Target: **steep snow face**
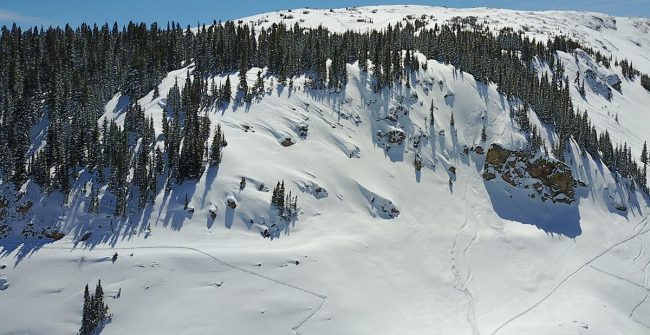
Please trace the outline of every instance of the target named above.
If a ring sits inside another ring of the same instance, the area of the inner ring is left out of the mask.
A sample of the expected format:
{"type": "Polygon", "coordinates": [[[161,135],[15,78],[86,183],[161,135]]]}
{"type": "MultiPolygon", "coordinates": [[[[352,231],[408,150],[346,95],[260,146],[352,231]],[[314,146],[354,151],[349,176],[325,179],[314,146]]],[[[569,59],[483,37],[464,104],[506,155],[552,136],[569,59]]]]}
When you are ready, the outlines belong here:
{"type": "MultiPolygon", "coordinates": [[[[158,195],[155,205],[130,213],[128,221],[112,218],[111,196],[102,189],[99,215],[88,214],[89,195],[85,179],[76,183],[70,199],[38,200],[35,187],[25,189],[25,200],[33,199],[35,226],[47,211],[57,209],[55,221],[67,235],[57,243],[20,245],[3,242],[0,263],[0,333],[67,334],[76,332],[80,325],[84,285],[101,278],[113,318],[102,334],[298,333],[303,334],[576,334],[647,334],[650,326],[649,278],[650,272],[648,199],[616,182],[608,169],[571,146],[566,163],[583,186],[577,187],[573,205],[530,198],[529,191],[482,178],[487,148],[494,142],[510,150],[522,149],[528,142],[509,116],[510,102],[491,85],[485,85],[447,65],[429,59],[427,70],[414,73],[409,88],[401,84],[380,94],[372,94],[370,77],[353,64],[347,66],[348,84],[343,92],[305,90],[305,78],[294,78],[293,87],[278,85],[266,77],[266,95],[252,104],[207,110],[211,122],[221,124],[228,143],[220,169],[207,169],[199,181],[182,184],[158,195]],[[300,215],[293,223],[281,220],[270,206],[271,190],[280,181],[299,198],[300,215]],[[428,112],[433,101],[435,118],[432,125],[428,112]],[[228,206],[229,198],[237,204],[236,209],[228,206]],[[183,209],[186,196],[191,210],[183,209]],[[485,126],[487,141],[480,140],[485,126]],[[259,233],[270,231],[268,240],[259,233]],[[282,145],[290,137],[292,145],[282,145]]],[[[587,85],[584,99],[575,85],[570,89],[577,107],[587,110],[597,127],[610,130],[615,141],[628,141],[638,153],[648,128],[643,112],[650,96],[637,82],[622,80],[618,91],[608,78],[622,77],[618,69],[603,69],[587,56],[561,55],[570,79],[592,70],[595,86],[587,85]],[[598,84],[612,89],[608,100],[598,84]]],[[[317,25],[320,20],[331,29],[364,28],[370,25],[352,15],[374,15],[372,24],[385,25],[416,11],[446,13],[450,18],[465,12],[516,20],[518,24],[539,24],[532,16],[562,18],[573,14],[544,12],[539,14],[486,9],[459,10],[425,7],[388,6],[335,11],[293,10],[294,19],[305,25],[317,25]]],[[[166,94],[175,81],[183,82],[191,66],[169,73],[159,86],[161,96],[153,99],[153,91],[139,101],[160,133],[166,94]]],[[[115,96],[106,106],[105,118],[124,122],[125,97],[115,96]]],[[[616,18],[617,31],[604,26],[599,30],[577,25],[570,28],[617,36],[625,19],[616,18]]],[[[549,144],[555,135],[531,114],[549,144]]],[[[270,13],[253,17],[273,21],[281,13],[270,13]]],[[[259,69],[248,71],[249,85],[259,69]]]]}
{"type": "MultiPolygon", "coordinates": [[[[492,8],[455,8],[409,5],[394,5],[323,9],[303,8],[265,13],[243,18],[239,21],[251,24],[256,28],[267,28],[280,21],[290,26],[297,24],[306,27],[317,27],[321,25],[332,31],[341,32],[348,30],[362,31],[385,28],[390,24],[420,21],[425,23],[424,27],[433,28],[435,24],[447,24],[457,21],[488,25],[494,33],[504,28],[511,28],[539,41],[545,42],[550,38],[562,35],[567,36],[616,60],[628,59],[640,72],[650,74],[650,18],[617,17],[594,12],[554,11],[521,11],[492,8]]],[[[619,68],[606,69],[582,53],[577,61],[571,55],[565,55],[563,64],[568,67],[567,76],[572,80],[579,71],[582,77],[594,77],[587,82],[588,91],[586,97],[581,97],[575,85],[571,92],[582,111],[586,110],[599,130],[608,130],[615,133],[617,141],[629,143],[637,159],[650,128],[650,118],[644,117],[639,111],[647,110],[650,94],[639,85],[639,81],[631,82],[622,75],[619,68]],[[619,90],[615,89],[617,76],[625,86],[619,90]]]]}

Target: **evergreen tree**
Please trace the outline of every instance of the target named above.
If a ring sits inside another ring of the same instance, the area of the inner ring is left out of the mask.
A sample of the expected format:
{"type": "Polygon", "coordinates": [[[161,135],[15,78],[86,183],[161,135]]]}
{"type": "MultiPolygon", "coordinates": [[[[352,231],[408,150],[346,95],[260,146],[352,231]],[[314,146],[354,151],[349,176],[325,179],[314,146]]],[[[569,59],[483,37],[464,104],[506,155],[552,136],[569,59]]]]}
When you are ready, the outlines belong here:
{"type": "Polygon", "coordinates": [[[261,71],[258,71],[257,76],[257,78],[255,84],[252,89],[253,93],[256,97],[261,97],[265,94],[264,87],[264,83],[263,79],[261,75],[261,71]]]}
{"type": "Polygon", "coordinates": [[[230,76],[227,76],[224,86],[223,86],[221,99],[222,103],[226,104],[229,103],[232,97],[232,93],[231,89],[232,89],[231,85],[230,76]]]}
{"type": "Polygon", "coordinates": [[[157,84],[155,87],[154,85],[153,95],[153,99],[158,98],[160,95],[159,88],[157,84]]]}
{"type": "MultiPolygon", "coordinates": [[[[650,161],[650,158],[648,154],[647,143],[647,141],[644,141],[644,143],[640,159],[643,166],[642,175],[640,179],[641,181],[641,185],[646,187],[647,183],[647,166],[650,161]]],[[[647,191],[647,186],[646,189],[647,191]]]]}
{"type": "Polygon", "coordinates": [[[155,163],[154,161],[156,175],[160,175],[163,173],[164,167],[164,161],[163,157],[164,155],[160,148],[161,147],[156,147],[155,152],[155,163]]]}
{"type": "Polygon", "coordinates": [[[205,144],[209,135],[205,129],[209,129],[209,119],[199,115],[199,110],[202,84],[199,77],[193,83],[188,76],[182,94],[182,107],[185,113],[185,122],[182,130],[183,134],[182,145],[178,167],[179,182],[185,179],[198,180],[203,170],[203,160],[205,149],[205,144]]]}
{"type": "Polygon", "coordinates": [[[98,281],[95,291],[93,304],[92,308],[94,312],[95,321],[94,319],[96,325],[104,321],[107,313],[108,308],[104,301],[104,296],[103,289],[101,285],[101,280],[98,281]]]}
{"type": "Polygon", "coordinates": [[[94,295],[90,295],[88,285],[86,285],[84,293],[84,301],[82,313],[82,322],[79,334],[82,335],[88,335],[95,334],[97,327],[104,323],[108,316],[108,307],[105,303],[103,289],[101,286],[101,280],[99,280],[95,290],[94,295]]]}
{"type": "Polygon", "coordinates": [[[148,148],[141,147],[139,152],[136,164],[135,171],[135,182],[138,188],[139,194],[138,203],[139,207],[144,207],[147,199],[147,193],[149,186],[149,182],[148,178],[149,176],[148,169],[149,157],[148,152],[148,148]]]}
{"type": "Polygon", "coordinates": [[[93,186],[91,192],[91,196],[89,208],[89,212],[93,213],[97,213],[99,208],[99,204],[98,193],[94,185],[93,186]]]}
{"type": "Polygon", "coordinates": [[[89,292],[89,288],[86,284],[84,294],[84,298],[82,314],[82,322],[81,327],[79,333],[81,335],[90,335],[94,330],[94,320],[95,316],[93,315],[91,298],[89,292]]]}
{"type": "Polygon", "coordinates": [[[247,60],[244,54],[241,58],[239,70],[239,74],[238,93],[239,99],[242,99],[247,102],[249,101],[249,92],[246,75],[248,70],[247,60]]]}
{"type": "Polygon", "coordinates": [[[272,193],[272,197],[271,202],[272,207],[278,214],[282,219],[289,220],[293,218],[297,215],[297,196],[293,197],[290,191],[286,194],[284,183],[284,181],[277,183],[272,193]]]}
{"type": "Polygon", "coordinates": [[[41,185],[41,186],[46,192],[49,188],[50,182],[50,172],[45,159],[45,156],[42,151],[37,153],[33,161],[33,165],[31,174],[34,178],[37,184],[41,185]]]}
{"type": "Polygon", "coordinates": [[[222,148],[225,142],[225,138],[221,130],[221,126],[218,124],[214,133],[212,142],[210,150],[210,165],[218,167],[221,162],[222,158],[222,148]]]}

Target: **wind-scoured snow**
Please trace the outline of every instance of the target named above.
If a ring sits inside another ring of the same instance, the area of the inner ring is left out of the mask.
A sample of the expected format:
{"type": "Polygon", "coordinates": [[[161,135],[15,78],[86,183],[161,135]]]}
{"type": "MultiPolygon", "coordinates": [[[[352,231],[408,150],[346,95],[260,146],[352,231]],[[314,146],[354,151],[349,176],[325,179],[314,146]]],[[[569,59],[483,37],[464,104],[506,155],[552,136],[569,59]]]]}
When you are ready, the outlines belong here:
{"type": "MultiPolygon", "coordinates": [[[[294,79],[293,87],[276,85],[266,76],[267,95],[250,105],[231,105],[207,111],[213,124],[220,123],[228,142],[220,168],[208,168],[197,183],[187,182],[159,195],[154,205],[130,214],[128,221],[114,220],[109,202],[96,215],[85,213],[90,199],[83,180],[76,182],[71,199],[35,203],[40,212],[61,215],[50,219],[62,224],[66,237],[54,243],[11,244],[0,244],[0,334],[71,334],[80,328],[84,284],[101,279],[112,318],[101,334],[253,334],[609,334],[648,334],[650,330],[650,227],[647,198],[617,183],[607,168],[573,146],[567,160],[575,178],[585,183],[576,189],[576,202],[570,205],[531,199],[522,189],[490,186],[481,176],[485,156],[464,149],[496,143],[513,150],[525,147],[526,139],[509,116],[510,102],[498,93],[494,85],[486,85],[448,65],[429,60],[427,70],[416,72],[409,88],[399,85],[381,95],[372,93],[370,78],[355,64],[347,65],[348,83],[343,92],[308,90],[303,77],[294,79]],[[298,196],[300,213],[296,221],[285,222],[270,209],[271,189],[283,179],[287,190],[298,196]],[[432,100],[436,107],[434,127],[427,120],[432,100]],[[486,126],[487,142],[481,142],[481,129],[486,126]],[[422,161],[422,170],[414,168],[416,157],[422,161]],[[186,195],[193,211],[183,209],[186,195]],[[236,200],[237,208],[227,206],[227,199],[236,200]],[[281,145],[289,137],[294,145],[281,145]],[[449,125],[453,112],[456,127],[449,125]],[[622,203],[628,211],[616,211],[622,203]],[[261,238],[266,229],[271,238],[261,238]],[[243,176],[247,186],[239,188],[243,176]]],[[[650,27],[647,19],[622,18],[593,13],[559,12],[522,12],[488,8],[462,9],[416,6],[379,6],[332,10],[301,9],[263,14],[241,19],[265,27],[280,21],[335,30],[381,28],[398,21],[427,15],[428,25],[446,22],[457,16],[475,16],[495,29],[509,26],[539,39],[565,34],[618,59],[628,57],[641,72],[650,73],[650,27]]],[[[586,110],[598,129],[608,129],[614,143],[628,142],[637,158],[650,128],[650,94],[636,81],[624,80],[619,68],[603,69],[587,55],[560,54],[570,80],[594,72],[583,99],[573,85],[571,91],[576,109],[586,110]],[[621,79],[621,89],[604,94],[615,74],[621,79]]],[[[153,92],[138,100],[160,134],[166,95],[176,80],[182,83],[192,66],[169,73],[159,86],[161,96],[153,99],[153,92]]],[[[106,105],[104,117],[124,122],[125,98],[117,95],[106,105]]],[[[551,130],[541,127],[548,143],[554,138],[551,130]]],[[[259,69],[249,70],[248,79],[251,86],[259,69]]],[[[27,196],[37,196],[37,190],[25,189],[27,196]]]]}

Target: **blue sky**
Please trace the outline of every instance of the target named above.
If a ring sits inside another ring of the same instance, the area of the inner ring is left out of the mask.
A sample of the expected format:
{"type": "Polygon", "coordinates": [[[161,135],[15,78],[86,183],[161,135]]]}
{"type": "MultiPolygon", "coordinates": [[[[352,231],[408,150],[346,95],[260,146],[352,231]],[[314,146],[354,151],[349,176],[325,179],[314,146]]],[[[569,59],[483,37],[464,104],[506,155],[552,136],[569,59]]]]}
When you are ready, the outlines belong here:
{"type": "Polygon", "coordinates": [[[173,20],[179,22],[184,26],[188,24],[194,25],[198,22],[207,23],[213,20],[227,20],[278,9],[305,7],[326,8],[386,4],[419,4],[458,7],[469,7],[486,6],[515,9],[534,10],[556,9],[565,10],[585,10],[602,12],[618,16],[635,16],[650,17],[650,0],[529,0],[408,0],[404,1],[378,0],[250,0],[231,1],[217,0],[0,0],[0,25],[9,25],[15,21],[21,26],[79,24],[83,22],[101,23],[117,21],[123,23],[130,21],[143,21],[149,23],[155,21],[162,23],[173,20]]]}

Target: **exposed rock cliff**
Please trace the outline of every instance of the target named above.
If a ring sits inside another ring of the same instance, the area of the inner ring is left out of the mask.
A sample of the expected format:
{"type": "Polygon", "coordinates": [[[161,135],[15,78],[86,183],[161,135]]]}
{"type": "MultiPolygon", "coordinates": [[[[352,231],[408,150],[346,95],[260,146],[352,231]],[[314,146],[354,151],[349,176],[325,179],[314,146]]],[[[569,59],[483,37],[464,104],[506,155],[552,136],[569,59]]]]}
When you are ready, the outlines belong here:
{"type": "Polygon", "coordinates": [[[511,186],[535,190],[529,196],[534,197],[539,196],[544,201],[548,200],[570,204],[574,201],[575,189],[577,183],[573,178],[571,171],[567,165],[554,159],[540,155],[531,156],[525,151],[512,151],[492,143],[487,153],[483,174],[483,178],[487,181],[494,180],[498,176],[511,186]]]}

